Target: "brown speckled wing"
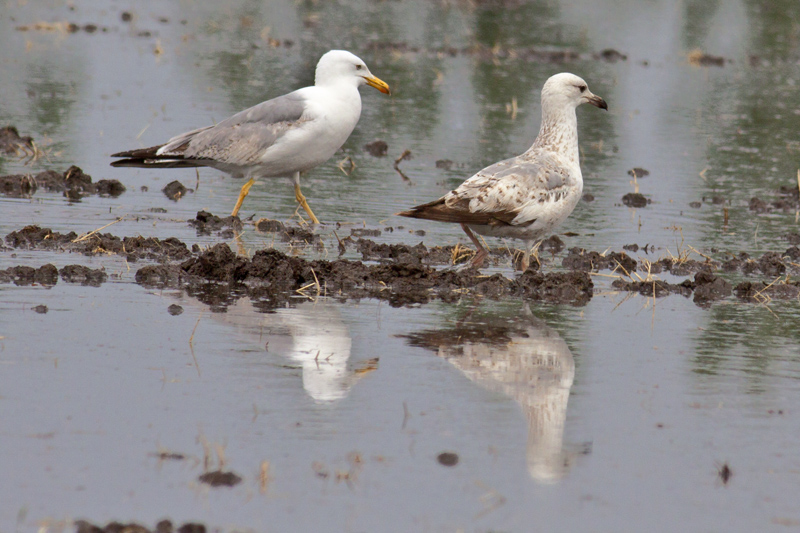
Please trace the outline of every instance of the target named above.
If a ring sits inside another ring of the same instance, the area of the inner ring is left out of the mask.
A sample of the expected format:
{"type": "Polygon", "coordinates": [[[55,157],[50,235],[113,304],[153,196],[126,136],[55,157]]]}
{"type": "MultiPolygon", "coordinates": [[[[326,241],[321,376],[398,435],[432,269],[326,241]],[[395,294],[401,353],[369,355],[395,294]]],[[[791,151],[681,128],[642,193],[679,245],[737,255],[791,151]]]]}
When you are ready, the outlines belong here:
{"type": "Polygon", "coordinates": [[[407,211],[399,212],[396,215],[445,222],[495,226],[510,225],[517,213],[500,211],[496,212],[473,212],[469,210],[469,201],[465,199],[448,204],[445,203],[445,196],[433,202],[417,206],[407,211]]]}

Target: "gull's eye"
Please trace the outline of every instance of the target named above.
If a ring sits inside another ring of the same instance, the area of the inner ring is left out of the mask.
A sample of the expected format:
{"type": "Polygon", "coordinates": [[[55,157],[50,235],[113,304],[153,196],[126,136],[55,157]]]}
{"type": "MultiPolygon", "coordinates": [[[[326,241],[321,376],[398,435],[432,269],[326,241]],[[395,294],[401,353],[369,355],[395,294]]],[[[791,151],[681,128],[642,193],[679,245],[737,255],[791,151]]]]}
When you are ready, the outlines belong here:
{"type": "Polygon", "coordinates": [[[585,92],[587,88],[587,86],[585,85],[581,85],[578,87],[581,93],[585,92]]]}
{"type": "Polygon", "coordinates": [[[356,66],[356,70],[361,70],[363,69],[363,65],[359,64],[357,65],[356,66]]]}

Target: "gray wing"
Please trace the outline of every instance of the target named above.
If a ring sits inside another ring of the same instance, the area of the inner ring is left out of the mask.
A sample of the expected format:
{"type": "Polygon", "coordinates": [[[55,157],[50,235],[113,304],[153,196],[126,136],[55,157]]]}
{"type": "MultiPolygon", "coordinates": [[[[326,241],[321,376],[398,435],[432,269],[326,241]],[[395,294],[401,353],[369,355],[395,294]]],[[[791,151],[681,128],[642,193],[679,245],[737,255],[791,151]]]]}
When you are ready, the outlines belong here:
{"type": "Polygon", "coordinates": [[[188,132],[175,137],[158,150],[158,156],[162,158],[177,157],[187,160],[210,160],[233,165],[244,165],[256,162],[261,155],[289,130],[308,120],[304,115],[306,108],[304,98],[295,92],[272,99],[240,112],[216,125],[188,132]]]}

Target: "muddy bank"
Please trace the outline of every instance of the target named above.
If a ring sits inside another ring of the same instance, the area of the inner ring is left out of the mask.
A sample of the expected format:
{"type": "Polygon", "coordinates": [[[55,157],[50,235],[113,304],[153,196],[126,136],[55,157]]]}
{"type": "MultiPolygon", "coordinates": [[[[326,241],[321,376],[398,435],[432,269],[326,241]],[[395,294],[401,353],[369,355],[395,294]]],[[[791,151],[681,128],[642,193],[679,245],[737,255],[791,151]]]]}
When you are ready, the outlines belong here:
{"type": "Polygon", "coordinates": [[[238,216],[234,216],[220,217],[205,211],[199,211],[194,219],[189,220],[188,224],[196,229],[198,235],[208,235],[215,233],[224,238],[233,238],[236,232],[241,232],[244,227],[238,216]]]}
{"type": "Polygon", "coordinates": [[[311,297],[318,295],[347,299],[374,298],[388,301],[393,306],[423,304],[435,299],[453,302],[465,294],[478,295],[490,298],[519,297],[529,300],[584,305],[592,296],[593,284],[590,276],[583,272],[550,273],[546,274],[530,270],[511,280],[499,274],[487,276],[473,269],[459,270],[437,270],[428,266],[411,263],[398,263],[367,265],[359,261],[339,260],[308,260],[288,256],[277,250],[269,249],[256,252],[252,259],[237,256],[226,244],[217,245],[179,264],[147,265],[136,272],[136,282],[146,287],[182,289],[217,310],[221,310],[238,298],[246,295],[266,309],[277,307],[299,293],[311,297]]]}
{"type": "Polygon", "coordinates": [[[12,283],[18,286],[38,285],[45,287],[51,287],[56,285],[60,276],[63,281],[69,283],[77,283],[90,286],[99,286],[107,280],[108,276],[102,268],[94,269],[81,265],[67,265],[58,270],[53,264],[47,264],[37,268],[26,266],[15,266],[0,271],[0,283],[12,283]]]}
{"type": "Polygon", "coordinates": [[[657,298],[673,294],[679,294],[686,297],[693,296],[693,302],[702,307],[708,307],[713,303],[728,298],[733,294],[741,301],[752,303],[764,303],[773,300],[791,300],[800,298],[800,281],[791,281],[787,278],[782,280],[778,279],[771,282],[757,281],[742,281],[735,285],[719,276],[704,271],[696,274],[693,280],[688,279],[676,284],[670,283],[663,280],[649,279],[642,281],[628,281],[619,279],[612,282],[612,288],[623,291],[636,292],[644,296],[657,298]]]}
{"type": "MultiPolygon", "coordinates": [[[[363,261],[392,262],[434,265],[466,265],[476,253],[476,249],[459,244],[447,246],[436,246],[428,248],[421,242],[416,245],[377,243],[369,239],[363,238],[354,239],[353,237],[372,234],[365,231],[380,231],[378,230],[363,230],[353,229],[350,237],[340,240],[340,254],[344,252],[348,244],[354,244],[363,261]]],[[[509,263],[509,248],[502,248],[490,248],[486,263],[496,266],[509,263]]],[[[565,246],[563,242],[559,237],[554,235],[543,241],[539,250],[554,255],[561,251],[565,246]]],[[[530,268],[539,269],[539,264],[532,264],[530,268]]]]}
{"type": "Polygon", "coordinates": [[[78,166],[72,166],[62,173],[51,170],[44,171],[34,175],[29,174],[0,176],[0,194],[10,197],[21,198],[31,197],[40,188],[48,192],[62,192],[64,196],[72,200],[77,201],[86,196],[93,195],[112,197],[117,197],[127,190],[118,180],[109,180],[103,179],[93,183],[91,176],[86,174],[78,166]]]}
{"type": "MultiPolygon", "coordinates": [[[[202,251],[196,244],[192,249],[176,238],[119,237],[103,232],[78,236],[73,232],[63,234],[33,225],[8,234],[3,241],[11,249],[75,252],[87,255],[118,255],[130,262],[145,260],[155,262],[136,270],[135,281],[146,287],[181,289],[220,312],[240,297],[247,296],[265,310],[273,309],[300,295],[312,298],[321,295],[344,299],[374,298],[388,301],[395,306],[423,304],[436,299],[454,301],[466,294],[494,299],[515,298],[561,304],[585,305],[594,293],[593,275],[606,270],[617,276],[610,288],[656,298],[678,293],[703,306],[734,296],[745,302],[798,298],[800,283],[789,279],[800,272],[800,248],[794,244],[782,252],[768,252],[754,259],[746,253],[719,255],[721,259],[690,260],[688,252],[652,261],[645,258],[635,259],[624,252],[598,253],[573,246],[560,261],[564,271],[541,273],[536,263],[526,272],[509,277],[499,274],[487,275],[466,266],[475,250],[460,245],[428,248],[421,243],[415,245],[378,243],[358,235],[374,234],[359,230],[339,241],[340,253],[354,245],[362,260],[311,260],[287,255],[276,249],[259,250],[250,258],[239,256],[225,243],[202,251]],[[656,277],[664,272],[674,276],[693,276],[675,284],[656,277]],[[750,278],[738,283],[725,279],[718,274],[750,278]]],[[[0,271],[0,284],[54,286],[60,277],[64,282],[98,286],[109,278],[104,271],[71,264],[58,270],[52,264],[39,267],[15,266],[0,271]]],[[[276,232],[282,241],[322,247],[322,237],[308,229],[261,219],[255,224],[258,229],[276,232]]],[[[203,211],[188,222],[200,232],[235,233],[243,228],[238,217],[219,217],[203,211]]],[[[539,254],[557,256],[565,246],[562,240],[555,235],[543,242],[539,254]]],[[[490,258],[495,264],[509,264],[509,249],[494,249],[490,258]]],[[[785,236],[788,243],[800,243],[796,233],[785,236]]],[[[626,249],[635,251],[639,247],[627,244],[626,249]]]]}

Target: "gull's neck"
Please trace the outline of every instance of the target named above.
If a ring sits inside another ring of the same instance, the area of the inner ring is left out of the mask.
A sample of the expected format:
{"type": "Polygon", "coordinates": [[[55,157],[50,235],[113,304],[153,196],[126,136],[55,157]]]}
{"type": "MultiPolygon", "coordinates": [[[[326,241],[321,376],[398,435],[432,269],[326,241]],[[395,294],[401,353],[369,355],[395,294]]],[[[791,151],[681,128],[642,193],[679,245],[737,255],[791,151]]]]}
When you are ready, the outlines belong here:
{"type": "Polygon", "coordinates": [[[555,106],[542,102],[542,119],[539,133],[529,151],[546,151],[556,153],[568,163],[579,166],[579,154],[576,112],[574,106],[555,106]]]}
{"type": "Polygon", "coordinates": [[[315,86],[335,94],[340,98],[345,98],[350,100],[357,99],[360,101],[360,94],[357,86],[349,80],[333,79],[331,80],[326,80],[316,83],[315,86]]]}

